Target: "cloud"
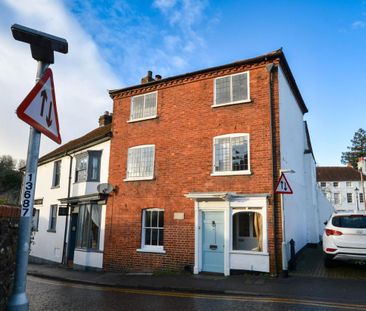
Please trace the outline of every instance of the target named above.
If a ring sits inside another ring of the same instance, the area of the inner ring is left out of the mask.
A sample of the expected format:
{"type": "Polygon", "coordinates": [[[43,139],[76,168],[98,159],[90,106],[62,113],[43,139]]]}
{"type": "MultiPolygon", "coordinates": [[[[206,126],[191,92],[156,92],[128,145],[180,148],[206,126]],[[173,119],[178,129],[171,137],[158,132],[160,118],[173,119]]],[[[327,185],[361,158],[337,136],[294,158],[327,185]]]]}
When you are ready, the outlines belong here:
{"type": "Polygon", "coordinates": [[[206,18],[205,11],[208,6],[206,1],[192,0],[155,0],[150,7],[142,7],[132,1],[114,0],[106,0],[102,2],[75,0],[66,0],[66,4],[84,28],[93,36],[93,40],[97,43],[104,58],[112,67],[124,85],[133,85],[139,83],[142,76],[146,75],[146,71],[150,70],[165,77],[191,70],[191,64],[196,62],[197,58],[207,60],[209,56],[203,55],[205,45],[204,36],[205,26],[210,23],[206,18]]]}
{"type": "MultiPolygon", "coordinates": [[[[28,141],[29,127],[15,116],[15,110],[34,85],[37,62],[32,59],[29,46],[12,38],[10,27],[15,22],[42,31],[66,38],[69,44],[69,54],[63,54],[55,53],[55,64],[50,66],[54,73],[55,87],[61,134],[63,142],[73,139],[97,127],[98,116],[106,110],[112,110],[112,105],[107,90],[121,86],[121,81],[116,77],[109,64],[104,61],[97,46],[91,37],[80,26],[76,19],[68,11],[60,1],[52,1],[42,0],[34,1],[31,6],[27,0],[19,1],[3,0],[0,5],[0,87],[2,91],[2,112],[0,116],[0,154],[10,154],[17,158],[25,158],[28,141]]],[[[59,146],[43,135],[41,145],[41,155],[59,146]]]]}
{"type": "Polygon", "coordinates": [[[352,24],[352,28],[354,29],[358,29],[365,28],[366,26],[366,22],[358,20],[358,21],[353,22],[352,24]]]}
{"type": "Polygon", "coordinates": [[[165,11],[175,6],[176,2],[175,0],[155,0],[153,4],[155,7],[163,11],[165,11]]]}

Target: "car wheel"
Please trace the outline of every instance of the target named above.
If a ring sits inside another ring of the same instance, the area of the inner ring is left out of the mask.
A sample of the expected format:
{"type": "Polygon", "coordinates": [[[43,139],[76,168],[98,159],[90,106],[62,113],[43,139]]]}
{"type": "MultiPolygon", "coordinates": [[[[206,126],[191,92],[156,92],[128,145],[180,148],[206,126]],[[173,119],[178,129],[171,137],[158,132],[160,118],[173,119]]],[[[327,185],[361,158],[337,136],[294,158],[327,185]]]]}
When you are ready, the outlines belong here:
{"type": "Polygon", "coordinates": [[[325,254],[324,261],[324,266],[328,268],[331,268],[336,266],[336,261],[335,261],[330,257],[326,255],[325,254]]]}

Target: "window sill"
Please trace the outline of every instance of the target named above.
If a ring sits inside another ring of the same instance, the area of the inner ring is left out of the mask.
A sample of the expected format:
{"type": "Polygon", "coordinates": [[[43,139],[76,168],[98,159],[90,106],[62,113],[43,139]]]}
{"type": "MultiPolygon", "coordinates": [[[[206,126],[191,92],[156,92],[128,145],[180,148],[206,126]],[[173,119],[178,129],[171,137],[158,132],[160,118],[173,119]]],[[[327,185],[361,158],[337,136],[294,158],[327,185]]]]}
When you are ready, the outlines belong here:
{"type": "Polygon", "coordinates": [[[227,103],[219,104],[214,104],[210,106],[213,108],[221,107],[225,106],[236,105],[241,104],[252,103],[252,100],[251,99],[247,99],[247,100],[231,102],[227,103]]]}
{"type": "Polygon", "coordinates": [[[52,186],[51,189],[59,189],[60,187],[60,185],[56,186],[52,186]]]}
{"type": "Polygon", "coordinates": [[[269,253],[261,251],[251,251],[247,250],[249,251],[241,250],[230,250],[230,254],[241,254],[246,255],[244,254],[251,255],[256,255],[265,256],[269,256],[269,253]]]}
{"type": "Polygon", "coordinates": [[[163,249],[159,248],[155,249],[141,248],[140,249],[136,249],[137,252],[146,253],[155,253],[164,254],[167,252],[163,249]]]}
{"type": "Polygon", "coordinates": [[[56,230],[54,229],[48,229],[47,232],[54,233],[56,233],[56,230]]]}
{"type": "Polygon", "coordinates": [[[211,176],[228,176],[245,175],[252,175],[251,171],[228,171],[224,172],[217,172],[211,173],[211,176]]]}
{"type": "Polygon", "coordinates": [[[153,180],[156,178],[153,176],[151,177],[145,177],[129,178],[123,179],[124,182],[138,181],[142,181],[153,180]]]}
{"type": "Polygon", "coordinates": [[[104,252],[98,249],[95,249],[81,248],[76,247],[75,250],[76,251],[84,252],[93,253],[102,253],[104,252]]]}
{"type": "Polygon", "coordinates": [[[156,119],[159,117],[156,115],[154,116],[148,117],[136,119],[126,121],[128,122],[126,123],[133,123],[147,120],[156,119]]]}

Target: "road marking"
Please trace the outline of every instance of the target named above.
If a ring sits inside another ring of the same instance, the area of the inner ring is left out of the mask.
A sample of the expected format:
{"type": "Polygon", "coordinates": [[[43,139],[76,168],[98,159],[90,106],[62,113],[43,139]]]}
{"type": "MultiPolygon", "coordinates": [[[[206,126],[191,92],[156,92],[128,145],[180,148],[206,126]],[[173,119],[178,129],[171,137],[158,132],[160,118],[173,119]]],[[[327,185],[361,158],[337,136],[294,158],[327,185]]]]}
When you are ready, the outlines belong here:
{"type": "Polygon", "coordinates": [[[46,280],[41,278],[29,276],[28,279],[45,284],[60,286],[61,285],[74,288],[110,292],[117,292],[129,294],[169,297],[183,298],[230,301],[247,302],[260,302],[284,304],[301,305],[321,307],[338,308],[336,309],[366,310],[366,304],[352,304],[331,302],[327,301],[285,298],[275,297],[265,297],[243,296],[222,295],[189,293],[185,292],[175,292],[155,290],[149,290],[126,288],[121,288],[105,286],[78,284],[68,282],[53,280],[46,280]]]}

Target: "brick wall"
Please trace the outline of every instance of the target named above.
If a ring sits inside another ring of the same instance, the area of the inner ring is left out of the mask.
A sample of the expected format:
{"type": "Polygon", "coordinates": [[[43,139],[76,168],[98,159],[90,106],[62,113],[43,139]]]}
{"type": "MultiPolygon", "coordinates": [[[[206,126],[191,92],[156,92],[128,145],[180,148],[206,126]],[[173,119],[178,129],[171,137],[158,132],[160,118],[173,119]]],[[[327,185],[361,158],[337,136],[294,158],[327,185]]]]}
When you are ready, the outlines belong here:
{"type": "Polygon", "coordinates": [[[0,205],[0,310],[5,310],[8,297],[9,297],[12,286],[13,276],[15,269],[16,250],[18,230],[18,221],[20,213],[20,209],[16,207],[4,206],[0,205]]]}
{"type": "MultiPolygon", "coordinates": [[[[109,270],[147,270],[166,269],[181,270],[186,264],[193,265],[194,259],[194,202],[183,196],[190,192],[203,192],[226,191],[248,194],[273,192],[273,182],[272,167],[279,170],[279,120],[277,74],[274,74],[273,101],[273,126],[275,142],[274,160],[272,154],[270,121],[271,113],[269,102],[269,82],[266,61],[258,64],[236,66],[169,82],[124,92],[114,98],[113,136],[111,146],[109,181],[119,189],[108,202],[106,221],[106,233],[104,259],[105,268],[109,270]],[[251,175],[239,176],[211,176],[213,161],[213,137],[231,133],[250,133],[250,163],[251,175]],[[214,88],[214,77],[250,70],[250,87],[251,103],[213,108],[214,88]],[[135,250],[141,246],[141,209],[154,207],[164,209],[164,247],[166,254],[139,253],[135,250]],[[155,180],[124,182],[127,162],[127,152],[130,147],[145,144],[155,144],[155,180]],[[129,123],[131,96],[158,90],[158,119],[129,123]],[[184,212],[185,220],[173,220],[174,212],[184,212]]],[[[269,250],[271,258],[271,272],[275,271],[275,247],[273,202],[275,202],[275,216],[280,217],[279,203],[272,198],[268,209],[269,243],[269,250]]],[[[279,218],[276,223],[279,229],[281,222],[279,218]]],[[[282,245],[280,240],[275,246],[282,245]]]]}

